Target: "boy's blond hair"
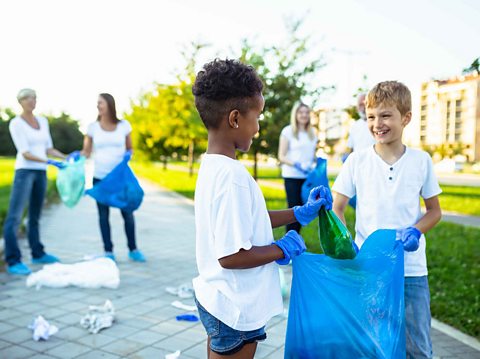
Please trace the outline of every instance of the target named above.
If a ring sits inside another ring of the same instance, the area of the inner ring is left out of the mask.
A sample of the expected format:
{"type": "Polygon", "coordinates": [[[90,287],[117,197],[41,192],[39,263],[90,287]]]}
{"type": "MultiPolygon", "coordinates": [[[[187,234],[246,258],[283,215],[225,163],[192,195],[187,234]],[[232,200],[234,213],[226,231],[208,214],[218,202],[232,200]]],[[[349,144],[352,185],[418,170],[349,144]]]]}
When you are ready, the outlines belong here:
{"type": "Polygon", "coordinates": [[[412,107],[411,102],[411,93],[407,86],[400,82],[396,81],[384,81],[386,82],[381,82],[374,86],[368,93],[365,102],[365,108],[373,108],[383,106],[393,105],[397,107],[402,116],[410,112],[412,107]]]}

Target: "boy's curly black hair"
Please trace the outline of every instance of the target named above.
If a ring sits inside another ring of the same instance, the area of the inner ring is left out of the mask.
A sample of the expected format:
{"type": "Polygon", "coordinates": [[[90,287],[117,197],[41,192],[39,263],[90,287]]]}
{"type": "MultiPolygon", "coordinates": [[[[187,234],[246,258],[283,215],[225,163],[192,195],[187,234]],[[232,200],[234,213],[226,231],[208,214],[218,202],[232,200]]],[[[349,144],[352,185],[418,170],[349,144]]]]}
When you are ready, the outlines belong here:
{"type": "Polygon", "coordinates": [[[236,109],[243,113],[247,111],[249,103],[248,99],[260,94],[263,88],[263,84],[253,67],[244,64],[236,60],[224,60],[216,59],[213,61],[205,64],[203,68],[197,75],[192,91],[195,98],[195,104],[202,120],[207,128],[218,128],[220,123],[232,110],[236,109]]]}

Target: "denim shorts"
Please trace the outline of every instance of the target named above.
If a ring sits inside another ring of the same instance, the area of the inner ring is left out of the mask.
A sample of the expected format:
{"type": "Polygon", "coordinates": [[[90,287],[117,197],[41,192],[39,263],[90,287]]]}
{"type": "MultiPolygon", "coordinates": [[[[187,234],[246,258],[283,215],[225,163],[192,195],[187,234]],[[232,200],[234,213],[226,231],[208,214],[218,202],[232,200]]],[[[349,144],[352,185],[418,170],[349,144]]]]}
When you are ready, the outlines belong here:
{"type": "Polygon", "coordinates": [[[238,331],[228,326],[213,316],[195,299],[201,321],[206,330],[207,334],[210,338],[210,350],[220,355],[230,355],[236,353],[242,349],[245,344],[253,343],[258,341],[262,341],[266,339],[265,327],[251,331],[238,331]]]}

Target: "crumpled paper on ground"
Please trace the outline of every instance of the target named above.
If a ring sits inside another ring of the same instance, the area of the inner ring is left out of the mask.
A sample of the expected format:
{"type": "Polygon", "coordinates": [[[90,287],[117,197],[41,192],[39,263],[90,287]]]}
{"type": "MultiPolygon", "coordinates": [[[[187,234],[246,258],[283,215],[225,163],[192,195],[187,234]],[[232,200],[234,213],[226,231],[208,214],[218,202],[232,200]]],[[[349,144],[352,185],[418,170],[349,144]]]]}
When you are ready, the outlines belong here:
{"type": "Polygon", "coordinates": [[[187,283],[180,285],[177,287],[167,287],[165,288],[166,292],[172,295],[178,296],[178,297],[183,299],[192,298],[194,297],[194,291],[193,287],[190,283],[187,283]]]}
{"type": "Polygon", "coordinates": [[[95,334],[101,330],[109,327],[113,325],[115,312],[112,302],[107,299],[103,306],[89,306],[88,314],[83,317],[80,321],[80,325],[88,330],[90,333],[95,334]]]}
{"type": "Polygon", "coordinates": [[[104,287],[112,289],[118,288],[120,281],[119,271],[114,261],[108,258],[95,258],[97,259],[71,264],[65,264],[57,263],[46,265],[41,270],[31,274],[27,277],[26,284],[28,288],[34,286],[38,289],[44,286],[56,288],[66,287],[71,285],[83,288],[97,288],[104,287]]]}
{"type": "Polygon", "coordinates": [[[42,316],[37,316],[34,320],[31,325],[28,326],[28,328],[33,330],[33,338],[35,341],[39,341],[40,339],[47,340],[49,339],[49,337],[57,333],[59,328],[54,325],[49,324],[47,320],[42,316]]]}
{"type": "Polygon", "coordinates": [[[178,350],[173,353],[167,354],[165,355],[165,359],[176,359],[180,357],[181,352],[182,351],[178,350]]]}

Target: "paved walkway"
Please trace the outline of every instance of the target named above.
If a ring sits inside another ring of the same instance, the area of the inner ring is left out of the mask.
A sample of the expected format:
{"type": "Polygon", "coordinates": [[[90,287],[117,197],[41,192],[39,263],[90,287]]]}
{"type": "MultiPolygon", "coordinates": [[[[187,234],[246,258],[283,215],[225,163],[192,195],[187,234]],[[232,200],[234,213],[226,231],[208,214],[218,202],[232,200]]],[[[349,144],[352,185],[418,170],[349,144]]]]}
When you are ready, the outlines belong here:
{"type": "MultiPolygon", "coordinates": [[[[146,264],[131,263],[127,259],[126,241],[123,232],[121,218],[117,210],[112,212],[112,225],[115,250],[121,275],[121,286],[116,290],[101,289],[91,290],[70,287],[61,289],[44,288],[37,290],[25,286],[26,279],[0,274],[0,358],[12,359],[19,358],[164,358],[165,354],[181,350],[181,358],[206,358],[205,334],[202,325],[176,321],[175,316],[184,312],[169,305],[176,298],[166,293],[163,288],[189,282],[196,274],[194,247],[194,221],[192,203],[176,195],[145,184],[146,193],[145,202],[137,213],[137,229],[139,246],[149,258],[146,264]],[[78,325],[89,304],[101,305],[106,299],[110,299],[116,308],[117,318],[115,325],[93,336],[78,325]],[[26,328],[33,318],[41,314],[61,330],[47,342],[34,342],[31,337],[31,331],[26,328]]],[[[60,205],[46,209],[42,222],[42,237],[49,251],[61,257],[65,263],[78,262],[84,255],[101,252],[101,247],[95,205],[91,199],[86,198],[72,211],[60,205]]],[[[256,358],[283,358],[283,347],[286,324],[285,318],[279,315],[270,322],[267,329],[268,339],[259,345],[256,358]]],[[[438,358],[480,358],[480,352],[438,331],[433,329],[434,348],[438,358]]],[[[25,241],[21,241],[23,253],[29,258],[25,241]]],[[[287,282],[291,277],[290,268],[286,267],[287,282]]],[[[193,300],[182,300],[188,304],[193,304],[193,300]]]]}

